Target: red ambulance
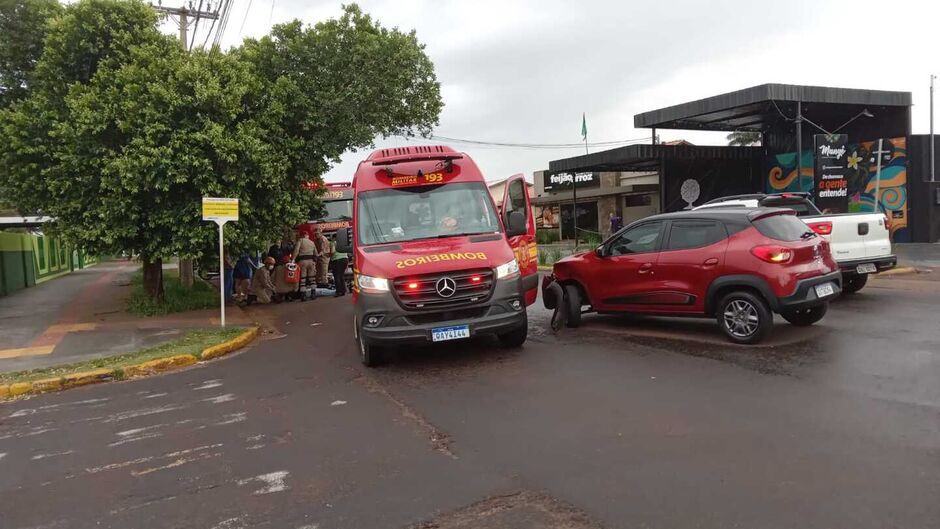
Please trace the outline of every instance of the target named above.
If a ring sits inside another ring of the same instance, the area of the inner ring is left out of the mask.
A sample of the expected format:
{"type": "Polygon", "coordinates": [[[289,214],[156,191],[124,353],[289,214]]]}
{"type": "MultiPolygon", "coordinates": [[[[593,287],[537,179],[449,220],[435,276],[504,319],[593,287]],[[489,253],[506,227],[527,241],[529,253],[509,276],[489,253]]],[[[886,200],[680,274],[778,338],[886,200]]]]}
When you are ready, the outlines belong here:
{"type": "Polygon", "coordinates": [[[388,348],[405,344],[445,342],[494,333],[506,347],[519,347],[527,337],[526,307],[535,301],[538,287],[535,224],[523,175],[516,175],[507,180],[502,206],[497,210],[479,168],[468,155],[444,146],[417,146],[377,150],[360,163],[353,181],[353,226],[337,230],[338,250],[353,254],[353,292],[355,337],[363,363],[369,367],[381,362],[388,348]]]}

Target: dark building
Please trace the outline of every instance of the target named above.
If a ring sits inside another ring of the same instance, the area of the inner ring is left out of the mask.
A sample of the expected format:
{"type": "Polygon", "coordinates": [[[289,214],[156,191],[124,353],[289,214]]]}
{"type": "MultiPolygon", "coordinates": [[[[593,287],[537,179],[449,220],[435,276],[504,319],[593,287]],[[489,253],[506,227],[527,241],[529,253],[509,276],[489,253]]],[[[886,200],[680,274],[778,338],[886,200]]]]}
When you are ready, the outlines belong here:
{"type": "Polygon", "coordinates": [[[773,84],[767,84],[635,115],[635,127],[650,128],[655,139],[657,129],[761,132],[762,142],[760,147],[723,147],[680,145],[635,145],[554,161],[549,163],[549,172],[610,171],[657,171],[662,211],[674,211],[718,197],[736,193],[803,191],[812,193],[820,207],[825,196],[827,210],[834,212],[884,211],[891,219],[894,241],[935,242],[940,236],[940,183],[930,182],[928,137],[911,135],[911,93],[773,84]],[[817,146],[838,151],[840,167],[831,175],[815,170],[817,146]]]}

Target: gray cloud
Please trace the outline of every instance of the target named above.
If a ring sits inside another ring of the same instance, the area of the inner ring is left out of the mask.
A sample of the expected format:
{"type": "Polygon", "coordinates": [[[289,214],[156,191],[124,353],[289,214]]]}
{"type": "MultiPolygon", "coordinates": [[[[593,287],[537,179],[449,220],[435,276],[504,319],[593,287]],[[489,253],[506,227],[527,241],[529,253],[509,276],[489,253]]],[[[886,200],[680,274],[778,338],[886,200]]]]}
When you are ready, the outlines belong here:
{"type": "MultiPolygon", "coordinates": [[[[909,90],[923,90],[929,70],[940,71],[938,56],[918,57],[905,50],[934,49],[932,21],[940,17],[940,8],[933,2],[887,5],[875,1],[839,2],[833,0],[763,1],[726,0],[649,2],[604,0],[577,2],[556,1],[499,1],[363,0],[359,4],[385,25],[415,30],[435,62],[446,104],[437,133],[453,137],[524,143],[566,143],[579,141],[581,113],[587,114],[590,141],[605,141],[648,136],[650,131],[632,129],[634,113],[766,82],[778,82],[909,90]],[[893,68],[871,68],[879,63],[891,64],[893,68]]],[[[270,0],[253,1],[242,36],[237,31],[248,6],[247,0],[237,0],[224,42],[234,46],[245,36],[261,36],[269,30],[269,19],[276,23],[299,18],[310,24],[339,13],[340,2],[326,1],[275,0],[272,17],[270,0]]],[[[453,145],[469,151],[490,179],[545,168],[550,160],[582,153],[581,149],[527,150],[453,145]]],[[[349,179],[363,153],[349,153],[327,176],[328,180],[349,179]]],[[[664,139],[684,137],[700,143],[722,141],[722,136],[663,130],[664,139]]],[[[377,139],[378,146],[408,144],[403,138],[377,139]]],[[[926,126],[926,118],[915,109],[915,131],[926,126]]]]}

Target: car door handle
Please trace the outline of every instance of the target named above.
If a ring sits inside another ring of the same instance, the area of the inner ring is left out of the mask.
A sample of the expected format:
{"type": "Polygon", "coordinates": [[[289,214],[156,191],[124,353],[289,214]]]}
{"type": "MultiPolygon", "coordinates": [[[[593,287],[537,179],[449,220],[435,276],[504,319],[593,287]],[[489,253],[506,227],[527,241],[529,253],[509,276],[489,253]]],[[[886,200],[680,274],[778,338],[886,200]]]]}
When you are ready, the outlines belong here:
{"type": "Polygon", "coordinates": [[[644,263],[639,267],[638,272],[638,273],[643,274],[647,274],[647,273],[651,274],[653,273],[652,268],[652,263],[644,263]]]}
{"type": "Polygon", "coordinates": [[[718,265],[720,259],[712,257],[714,258],[712,258],[706,259],[703,263],[703,267],[708,268],[713,268],[718,265]]]}

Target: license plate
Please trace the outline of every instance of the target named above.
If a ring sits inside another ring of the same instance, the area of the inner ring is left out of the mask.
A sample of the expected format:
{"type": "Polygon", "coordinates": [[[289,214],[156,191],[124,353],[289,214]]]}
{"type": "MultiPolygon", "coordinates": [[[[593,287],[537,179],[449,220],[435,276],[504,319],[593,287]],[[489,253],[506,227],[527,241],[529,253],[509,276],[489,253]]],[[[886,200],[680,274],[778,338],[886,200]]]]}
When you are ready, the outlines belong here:
{"type": "Polygon", "coordinates": [[[835,294],[834,293],[834,287],[832,283],[825,283],[820,285],[815,286],[816,294],[818,298],[821,298],[835,294]]]}
{"type": "Polygon", "coordinates": [[[875,273],[877,270],[876,264],[872,263],[859,264],[856,269],[857,273],[862,274],[875,273]]]}
{"type": "Polygon", "coordinates": [[[470,337],[469,325],[461,325],[455,326],[437,328],[433,328],[431,332],[433,342],[437,342],[468,338],[470,337]]]}

